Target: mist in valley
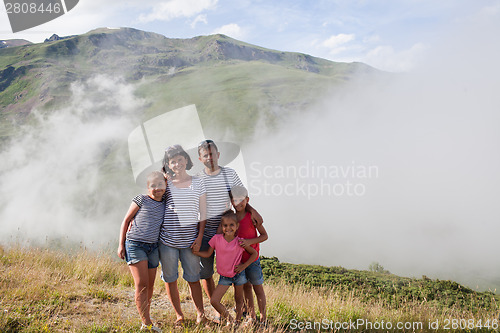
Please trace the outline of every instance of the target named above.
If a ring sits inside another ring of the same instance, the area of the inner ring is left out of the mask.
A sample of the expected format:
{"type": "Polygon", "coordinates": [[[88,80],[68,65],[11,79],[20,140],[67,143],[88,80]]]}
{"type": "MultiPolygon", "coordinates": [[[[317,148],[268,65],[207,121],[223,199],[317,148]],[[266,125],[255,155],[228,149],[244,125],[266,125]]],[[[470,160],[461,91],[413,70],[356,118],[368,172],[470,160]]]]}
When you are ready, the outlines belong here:
{"type": "Polygon", "coordinates": [[[6,244],[36,245],[81,243],[87,245],[104,246],[117,238],[117,228],[127,209],[131,198],[125,197],[135,192],[132,180],[117,174],[116,170],[131,169],[125,141],[130,130],[136,126],[138,110],[143,107],[144,101],[134,97],[135,87],[117,78],[98,75],[84,82],[76,82],[71,85],[71,97],[66,107],[43,113],[34,109],[34,115],[29,123],[19,126],[16,133],[0,152],[2,163],[0,171],[0,193],[4,203],[0,209],[1,241],[6,244]]]}
{"type": "Polygon", "coordinates": [[[263,247],[262,253],[289,262],[340,266],[357,269],[368,269],[371,262],[377,262],[393,273],[406,276],[454,279],[475,288],[495,290],[500,284],[500,269],[496,263],[500,247],[498,240],[500,214],[498,208],[500,177],[500,133],[498,129],[500,117],[500,80],[500,45],[492,43],[498,30],[498,8],[489,12],[478,13],[440,33],[437,43],[414,71],[374,82],[352,82],[346,89],[337,90],[298,117],[283,120],[281,131],[268,131],[262,123],[255,142],[244,147],[251,201],[264,217],[271,238],[263,247]]]}

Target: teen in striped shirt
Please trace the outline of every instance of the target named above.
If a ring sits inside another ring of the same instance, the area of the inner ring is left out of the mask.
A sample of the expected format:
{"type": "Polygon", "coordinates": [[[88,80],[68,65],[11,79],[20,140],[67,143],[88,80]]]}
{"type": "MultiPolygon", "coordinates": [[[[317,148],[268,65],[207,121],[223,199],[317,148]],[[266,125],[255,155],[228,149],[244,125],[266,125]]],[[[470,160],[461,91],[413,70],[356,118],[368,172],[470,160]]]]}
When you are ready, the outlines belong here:
{"type": "Polygon", "coordinates": [[[157,267],[159,263],[158,240],[160,229],[163,222],[165,207],[165,197],[166,183],[163,175],[160,171],[155,171],[150,174],[147,179],[147,183],[148,195],[139,195],[134,198],[124,219],[121,225],[119,245],[117,253],[120,258],[126,260],[134,279],[135,287],[135,302],[142,321],[142,325],[141,330],[148,330],[158,332],[162,332],[159,328],[153,325],[150,316],[150,307],[157,267]]]}

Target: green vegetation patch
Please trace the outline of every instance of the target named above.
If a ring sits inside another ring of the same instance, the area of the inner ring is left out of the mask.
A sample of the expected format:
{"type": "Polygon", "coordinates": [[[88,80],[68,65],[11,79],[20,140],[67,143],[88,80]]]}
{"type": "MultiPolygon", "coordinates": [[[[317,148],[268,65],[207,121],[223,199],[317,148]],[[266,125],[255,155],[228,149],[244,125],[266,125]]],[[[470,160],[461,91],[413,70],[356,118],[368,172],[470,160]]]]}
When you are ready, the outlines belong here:
{"type": "Polygon", "coordinates": [[[349,292],[354,292],[365,301],[382,301],[387,305],[396,309],[410,302],[425,302],[442,309],[453,307],[473,312],[481,310],[500,310],[500,296],[490,292],[478,292],[452,281],[434,280],[426,278],[421,279],[401,277],[388,273],[383,273],[364,271],[350,270],[340,267],[327,267],[316,265],[307,265],[282,263],[275,257],[270,258],[262,257],[261,262],[265,278],[271,281],[284,281],[288,283],[330,290],[349,292]]]}

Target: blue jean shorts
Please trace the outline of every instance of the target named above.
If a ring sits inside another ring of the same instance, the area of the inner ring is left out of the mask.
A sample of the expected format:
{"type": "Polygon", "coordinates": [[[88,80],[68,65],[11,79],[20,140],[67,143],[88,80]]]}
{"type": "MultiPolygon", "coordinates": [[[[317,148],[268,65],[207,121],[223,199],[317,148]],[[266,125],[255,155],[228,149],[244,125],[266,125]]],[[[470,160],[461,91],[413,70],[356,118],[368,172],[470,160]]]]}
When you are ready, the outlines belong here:
{"type": "Polygon", "coordinates": [[[125,240],[125,259],[128,265],[132,265],[144,260],[148,260],[148,268],[157,268],[159,264],[159,258],[158,243],[147,243],[138,241],[130,240],[125,240]]]}
{"type": "Polygon", "coordinates": [[[219,279],[218,284],[223,285],[230,286],[234,284],[236,286],[243,285],[247,283],[247,280],[244,272],[240,272],[233,277],[231,278],[220,275],[219,279]]]}
{"type": "Polygon", "coordinates": [[[258,259],[248,266],[245,270],[245,274],[248,281],[249,282],[253,285],[259,285],[263,284],[264,280],[263,274],[260,262],[260,258],[258,258],[258,259]]]}
{"type": "MultiPolygon", "coordinates": [[[[207,279],[213,276],[214,272],[214,261],[215,253],[211,253],[213,254],[208,258],[205,258],[201,257],[200,260],[200,264],[201,268],[200,273],[200,278],[203,279],[207,279]]],[[[202,240],[202,245],[201,243],[200,251],[204,251],[208,250],[209,246],[208,242],[211,238],[204,236],[202,240]]]]}
{"type": "Polygon", "coordinates": [[[161,265],[161,277],[164,282],[169,283],[176,281],[178,278],[178,264],[180,259],[183,271],[183,278],[188,282],[197,282],[200,278],[200,257],[193,254],[191,248],[175,248],[165,245],[160,242],[159,245],[159,249],[161,265]]]}

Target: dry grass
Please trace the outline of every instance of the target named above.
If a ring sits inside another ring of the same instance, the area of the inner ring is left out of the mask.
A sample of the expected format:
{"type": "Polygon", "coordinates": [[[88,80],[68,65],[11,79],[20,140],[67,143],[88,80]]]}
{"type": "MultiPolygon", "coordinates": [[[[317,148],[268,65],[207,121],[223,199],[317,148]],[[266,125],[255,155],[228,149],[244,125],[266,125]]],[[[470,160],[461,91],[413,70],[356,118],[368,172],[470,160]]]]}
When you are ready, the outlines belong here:
{"type": "MultiPolygon", "coordinates": [[[[460,322],[473,320],[476,326],[480,319],[483,326],[489,319],[490,327],[499,327],[494,322],[498,323],[499,312],[477,311],[475,313],[457,308],[449,308],[444,311],[426,303],[408,302],[396,308],[388,306],[384,301],[374,300],[370,302],[360,301],[361,297],[353,292],[347,292],[325,289],[314,289],[298,286],[290,286],[283,283],[266,286],[265,290],[269,300],[268,312],[276,325],[281,324],[282,327],[295,321],[296,324],[289,325],[287,329],[299,328],[299,323],[313,325],[324,320],[328,330],[333,327],[341,328],[342,323],[346,328],[348,323],[362,321],[361,325],[352,330],[348,329],[339,331],[381,331],[376,329],[370,330],[370,322],[374,328],[381,324],[390,322],[394,331],[401,332],[435,332],[439,331],[446,332],[453,332],[472,331],[474,330],[453,329],[453,320],[460,322]],[[429,324],[437,321],[440,329],[429,329],[429,324]],[[397,328],[398,323],[403,324],[402,328],[397,328]]],[[[498,329],[480,330],[474,327],[475,331],[494,331],[498,333],[498,329]]]]}
{"type": "MultiPolygon", "coordinates": [[[[133,281],[126,264],[113,257],[112,253],[93,253],[83,250],[73,252],[69,251],[14,247],[7,249],[0,248],[0,332],[137,332],[140,323],[133,299],[133,281]]],[[[215,327],[197,327],[194,321],[196,316],[190,297],[187,283],[179,278],[179,286],[182,304],[187,319],[186,328],[173,328],[175,316],[167,297],[162,283],[158,275],[152,305],[152,315],[165,332],[231,332],[280,332],[300,330],[299,325],[312,325],[323,320],[330,323],[328,331],[337,324],[360,320],[373,323],[390,322],[394,325],[398,322],[411,324],[422,323],[422,330],[419,326],[395,331],[416,332],[450,332],[462,330],[445,330],[443,325],[447,319],[483,321],[498,319],[498,313],[479,311],[473,314],[452,308],[442,311],[428,304],[409,302],[396,309],[389,307],[380,300],[364,301],[354,292],[292,286],[283,282],[264,285],[268,302],[269,326],[264,328],[242,328],[232,329],[215,327]],[[439,320],[440,330],[428,329],[429,323],[439,320]]],[[[229,309],[234,306],[233,294],[229,292],[223,300],[229,309]]],[[[209,318],[215,317],[215,312],[205,298],[205,309],[209,318]]],[[[367,329],[347,329],[341,331],[381,331],[367,329]]]]}

